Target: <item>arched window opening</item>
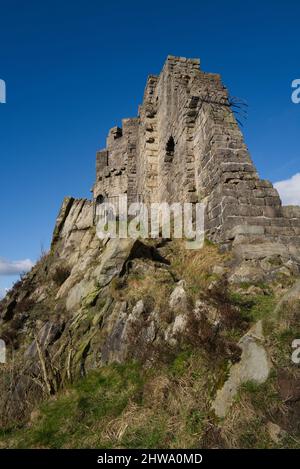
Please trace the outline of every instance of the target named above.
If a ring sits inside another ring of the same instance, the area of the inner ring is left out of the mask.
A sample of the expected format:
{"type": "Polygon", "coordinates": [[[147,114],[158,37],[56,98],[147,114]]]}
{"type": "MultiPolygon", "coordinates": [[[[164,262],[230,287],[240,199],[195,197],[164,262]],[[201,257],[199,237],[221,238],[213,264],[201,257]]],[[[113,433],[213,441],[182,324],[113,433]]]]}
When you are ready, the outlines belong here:
{"type": "Polygon", "coordinates": [[[175,149],[175,142],[173,136],[170,136],[170,137],[167,142],[166,147],[165,162],[170,162],[173,160],[175,149]]]}
{"type": "Polygon", "coordinates": [[[98,220],[100,216],[103,215],[104,210],[104,206],[103,205],[106,200],[105,196],[104,196],[101,194],[97,196],[94,202],[93,214],[94,224],[98,223],[97,222],[97,218],[98,220]]]}
{"type": "Polygon", "coordinates": [[[98,195],[96,199],[96,204],[99,205],[104,203],[104,199],[105,200],[103,195],[98,195]]]}

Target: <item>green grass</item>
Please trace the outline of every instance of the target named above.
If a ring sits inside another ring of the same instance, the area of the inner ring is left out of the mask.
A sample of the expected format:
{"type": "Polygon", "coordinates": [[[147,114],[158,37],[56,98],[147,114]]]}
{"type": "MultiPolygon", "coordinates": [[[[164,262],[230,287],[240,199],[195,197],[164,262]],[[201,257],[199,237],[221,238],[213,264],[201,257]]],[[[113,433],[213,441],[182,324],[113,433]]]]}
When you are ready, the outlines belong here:
{"type": "Polygon", "coordinates": [[[103,421],[107,418],[114,418],[119,416],[131,400],[137,403],[141,403],[143,380],[140,367],[134,363],[124,365],[112,365],[104,368],[100,371],[90,373],[87,378],[81,380],[73,386],[40,406],[38,419],[25,431],[19,430],[2,432],[2,437],[14,440],[14,446],[21,448],[39,447],[54,448],[89,446],[89,442],[102,446],[100,442],[92,436],[94,423],[103,421]]]}
{"type": "Polygon", "coordinates": [[[121,365],[110,365],[89,373],[89,375],[42,404],[31,422],[23,427],[3,430],[0,435],[0,447],[18,448],[163,448],[198,447],[200,438],[205,432],[205,425],[208,418],[210,383],[214,378],[209,373],[204,359],[199,352],[183,351],[169,364],[145,370],[135,362],[121,365]]]}
{"type": "MultiPolygon", "coordinates": [[[[170,364],[145,370],[135,362],[121,365],[110,365],[89,373],[89,375],[42,404],[31,423],[21,428],[12,428],[0,431],[0,447],[17,448],[195,448],[205,445],[205,435],[213,428],[217,429],[218,421],[211,412],[210,404],[215,392],[219,388],[218,379],[224,381],[224,370],[221,365],[212,367],[201,352],[187,350],[179,353],[170,364]]],[[[229,430],[230,437],[233,441],[233,447],[250,448],[271,448],[277,446],[270,439],[266,423],[279,413],[283,404],[278,393],[276,372],[274,369],[266,383],[259,385],[250,381],[241,386],[233,406],[233,416],[238,409],[239,417],[231,419],[230,412],[223,423],[229,430]],[[249,408],[256,410],[248,412],[249,408]]],[[[294,447],[297,443],[296,436],[287,435],[286,439],[280,443],[280,447],[294,447]]],[[[218,444],[211,441],[211,448],[218,444]]]]}
{"type": "Polygon", "coordinates": [[[248,421],[243,423],[238,439],[239,448],[246,449],[256,448],[259,449],[270,449],[273,445],[261,418],[259,417],[255,417],[248,421]]]}
{"type": "Polygon", "coordinates": [[[250,322],[255,322],[261,319],[266,319],[271,315],[274,310],[276,304],[276,300],[273,294],[271,293],[259,295],[248,296],[242,295],[238,293],[231,293],[230,297],[233,304],[234,304],[240,308],[241,314],[244,319],[250,322]]]}
{"type": "Polygon", "coordinates": [[[191,352],[190,350],[186,350],[179,353],[171,364],[170,366],[170,370],[171,374],[175,377],[179,377],[183,375],[188,365],[190,356],[191,356],[191,352]]]}
{"type": "Polygon", "coordinates": [[[122,440],[122,446],[126,448],[163,448],[162,444],[165,438],[166,430],[164,423],[164,419],[158,416],[154,417],[156,418],[147,419],[142,425],[137,428],[133,428],[129,429],[122,440]]]}
{"type": "Polygon", "coordinates": [[[241,395],[247,395],[252,404],[257,410],[264,410],[268,409],[270,412],[273,407],[275,408],[280,402],[280,398],[276,384],[276,380],[277,378],[275,370],[273,369],[270,374],[269,378],[265,383],[261,384],[251,381],[244,383],[241,387],[239,393],[241,395]]]}
{"type": "MultiPolygon", "coordinates": [[[[299,443],[296,429],[277,445],[270,438],[267,425],[269,421],[281,423],[280,419],[286,411],[285,404],[281,400],[278,385],[278,370],[282,368],[294,371],[294,366],[291,362],[291,342],[299,332],[299,303],[284,305],[279,313],[274,314],[275,298],[271,293],[257,295],[231,294],[232,304],[238,306],[244,319],[250,323],[263,318],[266,348],[272,359],[273,368],[268,380],[262,386],[250,381],[242,385],[226,418],[220,422],[211,411],[211,402],[228,377],[230,361],[221,355],[210,356],[203,348],[184,344],[163,363],[155,363],[151,369],[143,369],[138,363],[112,364],[91,372],[86,377],[71,385],[40,406],[31,422],[22,427],[9,428],[0,430],[0,448],[183,448],[197,448],[207,445],[206,434],[223,431],[224,446],[250,448],[294,447],[299,443]]],[[[219,447],[219,442],[212,439],[208,447],[219,447]]],[[[232,334],[241,334],[239,330],[231,329],[232,334]]]]}

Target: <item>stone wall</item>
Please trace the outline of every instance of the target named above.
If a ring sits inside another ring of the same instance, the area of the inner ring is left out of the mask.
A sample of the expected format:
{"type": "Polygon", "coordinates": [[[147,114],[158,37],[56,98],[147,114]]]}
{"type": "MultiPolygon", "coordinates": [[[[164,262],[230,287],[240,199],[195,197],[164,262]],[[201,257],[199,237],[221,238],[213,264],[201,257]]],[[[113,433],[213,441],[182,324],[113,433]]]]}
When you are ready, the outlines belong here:
{"type": "Polygon", "coordinates": [[[206,214],[206,233],[209,238],[226,246],[237,245],[241,243],[258,243],[268,241],[282,245],[293,245],[298,253],[300,228],[300,207],[282,207],[278,193],[269,181],[261,180],[253,164],[231,106],[227,90],[222,83],[219,75],[204,72],[199,69],[200,60],[169,56],[159,76],[149,76],[138,118],[122,120],[122,129],[115,127],[109,131],[106,149],[97,153],[97,175],[94,190],[94,201],[100,195],[111,200],[117,199],[119,195],[127,193],[129,202],[141,200],[145,202],[205,202],[207,207],[206,214]]]}
{"type": "Polygon", "coordinates": [[[137,146],[139,126],[139,118],[123,119],[122,124],[122,128],[116,127],[111,129],[107,138],[107,145],[106,149],[97,152],[96,161],[96,181],[93,192],[96,200],[100,195],[104,198],[113,199],[122,194],[128,193],[129,197],[135,198],[136,190],[136,172],[137,146]]]}

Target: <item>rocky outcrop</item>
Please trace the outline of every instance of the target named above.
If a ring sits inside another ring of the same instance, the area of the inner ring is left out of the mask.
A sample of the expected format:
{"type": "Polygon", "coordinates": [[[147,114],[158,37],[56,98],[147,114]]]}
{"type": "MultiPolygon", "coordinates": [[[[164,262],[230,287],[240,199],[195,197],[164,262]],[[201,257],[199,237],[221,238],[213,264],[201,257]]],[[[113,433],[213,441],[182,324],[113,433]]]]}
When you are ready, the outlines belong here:
{"type": "MultiPolygon", "coordinates": [[[[284,301],[299,298],[299,283],[293,284],[297,272],[293,263],[282,263],[281,257],[268,250],[266,259],[259,254],[255,262],[222,251],[218,246],[206,243],[200,251],[187,251],[184,242],[176,240],[164,240],[98,239],[93,223],[93,204],[89,201],[66,198],[57,220],[50,252],[42,257],[32,270],[14,287],[0,304],[0,335],[6,342],[9,361],[1,376],[0,388],[3,399],[0,405],[1,423],[25,421],[39,402],[88,374],[116,363],[125,364],[133,360],[142,364],[143,368],[159,370],[170,366],[173,381],[181,387],[182,358],[196,353],[199,360],[199,368],[196,374],[204,386],[188,389],[189,384],[195,377],[193,368],[184,369],[188,376],[182,384],[197,402],[201,402],[211,418],[211,410],[225,422],[238,394],[249,381],[259,384],[266,383],[270,373],[270,344],[264,340],[261,320],[251,327],[252,319],[246,318],[244,308],[251,306],[251,298],[269,297],[268,285],[259,283],[262,277],[266,283],[274,283],[284,301]],[[230,296],[231,288],[233,293],[242,297],[240,303],[230,296]]],[[[271,440],[281,444],[286,427],[283,423],[277,424],[268,418],[268,430],[271,440]]],[[[291,378],[280,380],[282,395],[289,393],[291,378]]],[[[169,378],[162,377],[162,383],[169,382],[169,378]]]]}

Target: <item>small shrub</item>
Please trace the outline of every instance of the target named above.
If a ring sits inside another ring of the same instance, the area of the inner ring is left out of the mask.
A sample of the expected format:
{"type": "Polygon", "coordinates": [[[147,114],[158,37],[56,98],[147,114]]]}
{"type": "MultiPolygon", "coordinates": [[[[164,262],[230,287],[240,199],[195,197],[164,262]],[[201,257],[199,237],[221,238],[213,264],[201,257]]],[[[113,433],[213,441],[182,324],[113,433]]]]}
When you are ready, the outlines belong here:
{"type": "Polygon", "coordinates": [[[217,265],[223,265],[229,259],[230,255],[228,254],[221,253],[217,246],[210,242],[206,242],[201,250],[190,250],[186,249],[184,244],[180,239],[172,242],[172,250],[170,254],[171,265],[176,277],[186,279],[187,289],[193,299],[197,299],[200,293],[207,290],[212,281],[220,279],[218,278],[220,277],[212,272],[212,266],[217,265]]]}
{"type": "Polygon", "coordinates": [[[273,294],[263,295],[254,295],[249,297],[247,296],[241,295],[238,293],[231,293],[230,298],[232,304],[238,306],[240,310],[240,314],[241,318],[248,322],[253,322],[257,321],[261,319],[267,319],[274,310],[275,308],[276,302],[273,294]]]}
{"type": "Polygon", "coordinates": [[[26,297],[23,299],[18,301],[16,305],[14,310],[14,314],[22,313],[26,313],[31,311],[35,305],[35,301],[31,299],[26,297]]]}
{"type": "Polygon", "coordinates": [[[53,274],[52,278],[54,282],[55,282],[57,286],[61,286],[67,279],[70,275],[70,269],[66,266],[58,266],[53,274]]]}
{"type": "Polygon", "coordinates": [[[110,284],[110,292],[113,298],[117,300],[121,300],[123,296],[124,290],[126,287],[126,279],[123,277],[117,277],[113,278],[110,284]]]}
{"type": "Polygon", "coordinates": [[[240,309],[234,304],[230,295],[228,281],[226,277],[223,277],[217,281],[215,281],[209,291],[208,295],[210,299],[216,302],[221,321],[223,327],[230,329],[231,328],[239,328],[244,329],[244,318],[240,313],[240,309]]]}
{"type": "Polygon", "coordinates": [[[187,368],[189,359],[191,355],[191,351],[190,350],[186,350],[179,353],[175,358],[170,367],[170,370],[173,376],[177,377],[182,376],[185,372],[187,368]]]}

